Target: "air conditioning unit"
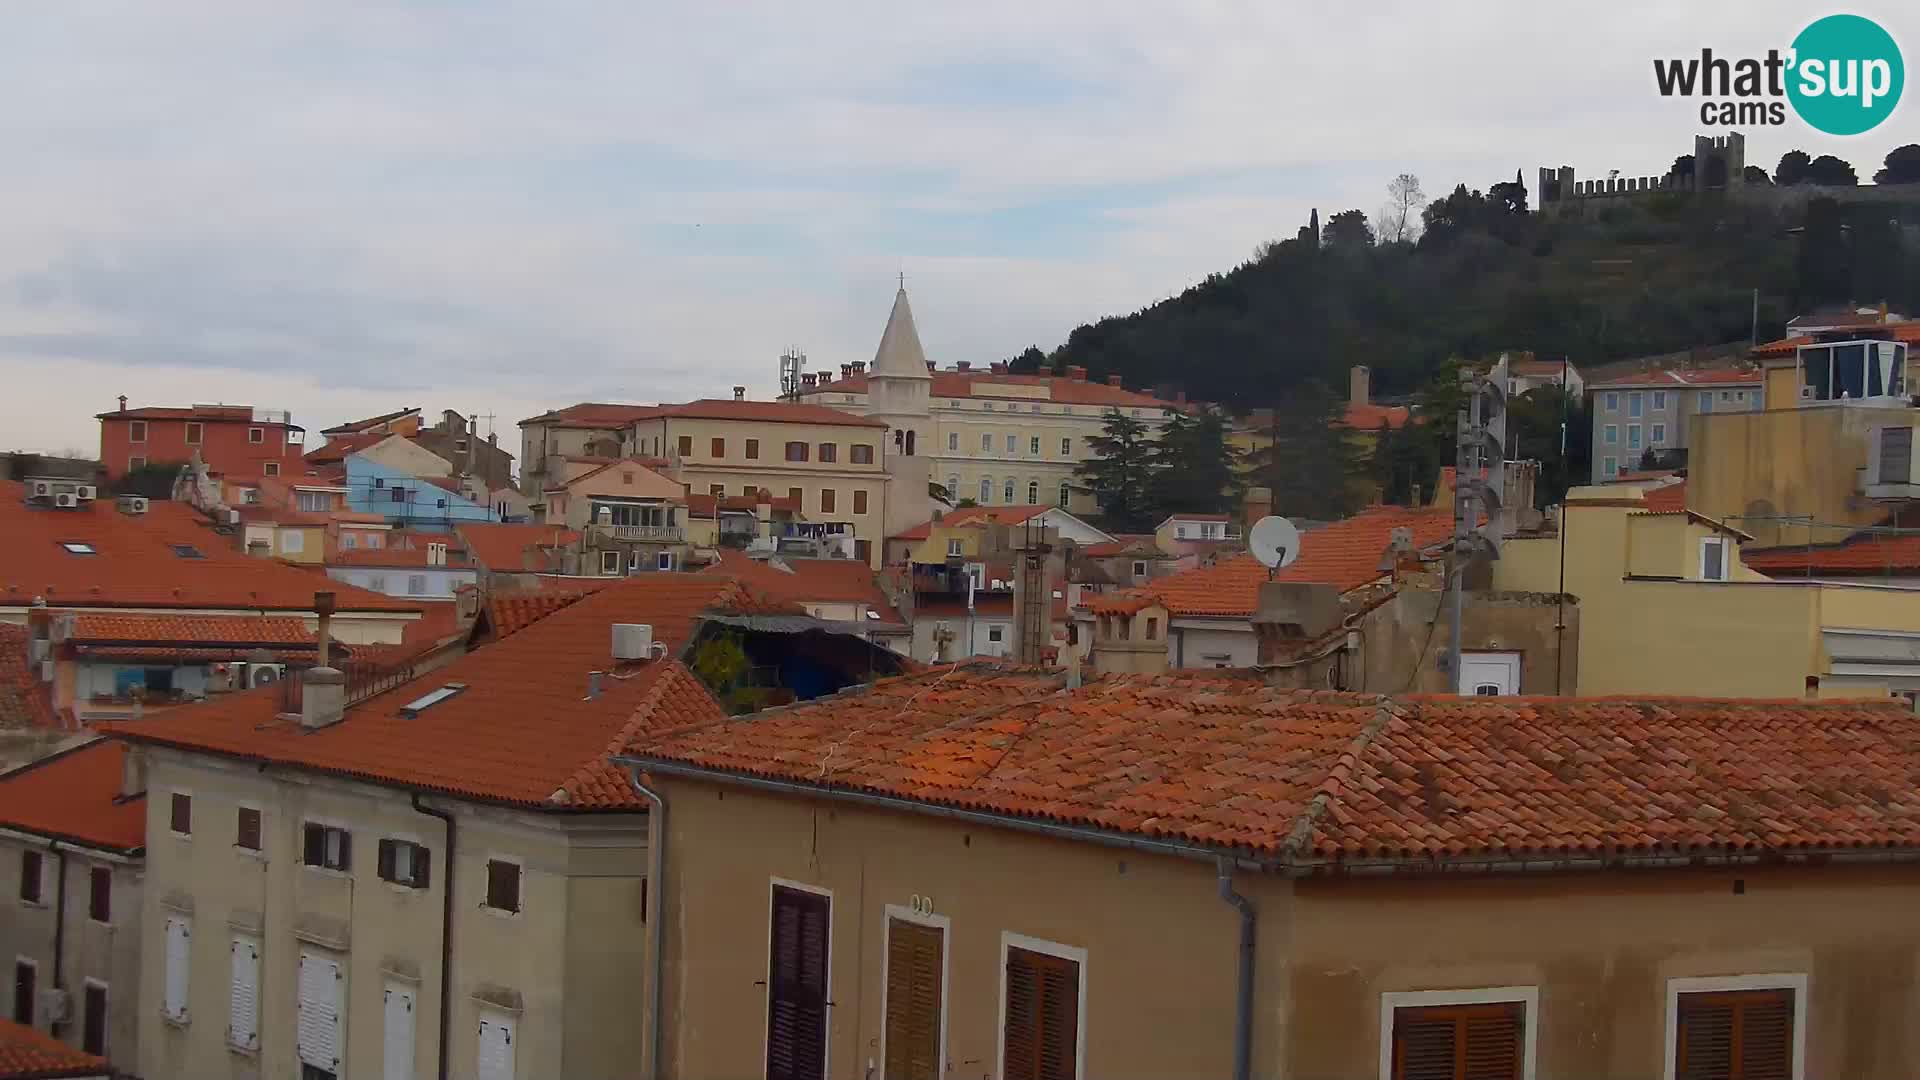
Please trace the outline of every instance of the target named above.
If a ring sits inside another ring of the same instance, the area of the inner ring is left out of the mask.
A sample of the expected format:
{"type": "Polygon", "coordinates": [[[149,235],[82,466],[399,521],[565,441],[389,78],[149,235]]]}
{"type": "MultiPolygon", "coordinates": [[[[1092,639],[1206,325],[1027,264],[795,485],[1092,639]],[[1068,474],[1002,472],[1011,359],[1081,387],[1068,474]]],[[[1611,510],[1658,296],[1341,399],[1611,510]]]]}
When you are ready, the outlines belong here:
{"type": "Polygon", "coordinates": [[[31,498],[35,500],[50,499],[54,493],[54,486],[51,481],[41,480],[32,481],[31,498]]]}
{"type": "Polygon", "coordinates": [[[93,485],[77,485],[75,493],[80,500],[85,501],[92,501],[97,498],[97,488],[93,485]]]}
{"type": "Polygon", "coordinates": [[[77,496],[71,493],[61,493],[54,496],[54,505],[59,508],[69,509],[78,508],[79,502],[77,496]]]}
{"type": "Polygon", "coordinates": [[[139,515],[147,513],[149,509],[149,500],[141,496],[120,496],[118,500],[118,507],[121,512],[131,515],[139,515]]]}
{"type": "Polygon", "coordinates": [[[245,686],[250,689],[272,684],[281,680],[285,673],[285,664],[254,663],[246,665],[245,676],[245,686]]]}
{"type": "Polygon", "coordinates": [[[40,991],[38,995],[38,1005],[47,1022],[54,1025],[68,1024],[72,1018],[71,997],[67,990],[60,988],[48,988],[40,991]]]}
{"type": "Polygon", "coordinates": [[[53,660],[48,659],[40,661],[39,668],[39,678],[42,683],[53,683],[55,676],[55,664],[53,660]]]}
{"type": "Polygon", "coordinates": [[[612,654],[614,659],[634,661],[651,658],[653,643],[653,630],[651,624],[623,624],[617,623],[612,625],[612,654]]]}

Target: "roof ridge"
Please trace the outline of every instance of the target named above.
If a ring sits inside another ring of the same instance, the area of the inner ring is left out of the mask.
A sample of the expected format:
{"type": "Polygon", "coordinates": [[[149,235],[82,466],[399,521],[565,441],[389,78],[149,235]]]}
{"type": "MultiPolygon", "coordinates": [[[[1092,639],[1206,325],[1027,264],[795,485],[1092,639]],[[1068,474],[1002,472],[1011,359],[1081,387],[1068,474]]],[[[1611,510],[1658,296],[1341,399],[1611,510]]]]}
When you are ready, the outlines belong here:
{"type": "MultiPolygon", "coordinates": [[[[607,763],[627,745],[658,706],[669,688],[683,676],[711,702],[711,695],[704,683],[677,659],[667,658],[659,662],[656,674],[625,720],[615,732],[604,753],[585,762],[565,779],[546,801],[551,804],[564,805],[572,803],[572,790],[590,780],[589,773],[607,763]]],[[[664,735],[698,726],[702,721],[663,729],[655,734],[664,735]]],[[[716,712],[720,712],[717,702],[713,702],[716,712]]]]}
{"type": "Polygon", "coordinates": [[[1395,699],[1388,695],[1376,695],[1375,715],[1354,737],[1330,769],[1313,797],[1302,811],[1281,847],[1282,856],[1290,861],[1299,857],[1311,841],[1313,833],[1337,796],[1343,793],[1352,774],[1362,763],[1361,757],[1371,746],[1374,740],[1400,712],[1395,699]]]}

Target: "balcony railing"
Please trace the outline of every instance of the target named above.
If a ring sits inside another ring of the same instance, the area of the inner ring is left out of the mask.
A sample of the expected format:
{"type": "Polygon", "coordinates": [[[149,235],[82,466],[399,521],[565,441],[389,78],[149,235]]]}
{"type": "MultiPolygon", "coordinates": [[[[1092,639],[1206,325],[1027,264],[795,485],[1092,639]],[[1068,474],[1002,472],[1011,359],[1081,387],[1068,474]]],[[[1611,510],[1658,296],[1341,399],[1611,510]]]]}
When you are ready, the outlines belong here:
{"type": "Polygon", "coordinates": [[[650,541],[679,542],[684,539],[685,529],[680,526],[632,525],[606,525],[601,527],[613,539],[623,541],[650,541]]]}

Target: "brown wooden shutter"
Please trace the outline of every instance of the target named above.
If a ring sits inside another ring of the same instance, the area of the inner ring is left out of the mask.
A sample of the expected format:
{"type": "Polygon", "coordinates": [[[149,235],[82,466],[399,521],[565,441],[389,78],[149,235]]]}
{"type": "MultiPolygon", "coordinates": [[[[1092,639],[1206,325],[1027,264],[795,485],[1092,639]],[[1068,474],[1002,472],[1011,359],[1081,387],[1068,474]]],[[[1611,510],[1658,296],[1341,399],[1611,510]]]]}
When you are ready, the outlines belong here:
{"type": "Polygon", "coordinates": [[[823,1080],[825,1072],[827,1013],[826,986],[830,936],[828,897],[802,890],[775,886],[773,891],[768,992],[767,1050],[767,1080],[823,1080]]]}
{"type": "Polygon", "coordinates": [[[97,984],[87,983],[84,989],[84,1010],[82,1040],[82,1048],[85,1052],[101,1056],[106,1055],[106,1028],[107,994],[106,988],[97,984]]]}
{"type": "Polygon", "coordinates": [[[891,918],[888,924],[884,1080],[940,1080],[945,1070],[940,1059],[940,1033],[943,929],[937,927],[891,918]]]}
{"type": "Polygon", "coordinates": [[[1394,1080],[1518,1080],[1523,1075],[1525,1006],[1517,1001],[1484,1004],[1402,1008],[1394,1010],[1393,1037],[1394,1080]]]}
{"type": "Polygon", "coordinates": [[[308,823],[303,826],[303,861],[306,866],[325,866],[325,828],[319,824],[308,823]]]}
{"type": "Polygon", "coordinates": [[[1792,1074],[1794,1001],[1791,989],[1689,993],[1679,994],[1679,1022],[1676,1073],[1679,1080],[1790,1080],[1792,1074]]]}
{"type": "Polygon", "coordinates": [[[1007,951],[1006,970],[1007,1003],[1004,1021],[1005,1044],[1002,1076],[1007,1080],[1074,1080],[1077,1074],[1079,965],[1073,960],[1010,946],[1007,951]]]}

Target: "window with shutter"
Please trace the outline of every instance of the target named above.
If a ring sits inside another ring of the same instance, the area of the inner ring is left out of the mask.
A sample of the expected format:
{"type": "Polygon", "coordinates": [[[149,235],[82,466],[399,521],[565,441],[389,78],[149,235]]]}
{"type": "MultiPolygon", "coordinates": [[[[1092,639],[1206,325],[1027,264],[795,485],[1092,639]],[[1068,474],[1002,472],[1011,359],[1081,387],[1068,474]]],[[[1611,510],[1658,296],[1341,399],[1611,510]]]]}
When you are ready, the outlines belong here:
{"type": "Polygon", "coordinates": [[[13,1008],[12,1017],[14,1022],[26,1026],[32,1026],[34,1022],[35,997],[37,988],[37,968],[31,961],[19,960],[16,965],[13,1008]]]}
{"type": "Polygon", "coordinates": [[[415,995],[412,989],[399,983],[389,982],[386,987],[384,1001],[383,1064],[383,1080],[413,1080],[415,1051],[415,995]]]}
{"type": "Polygon", "coordinates": [[[106,1056],[107,986],[89,980],[85,985],[82,1048],[85,1052],[99,1056],[106,1056]]]}
{"type": "Polygon", "coordinates": [[[1691,993],[1678,994],[1678,1022],[1675,1077],[1679,1080],[1793,1080],[1794,1042],[1794,990],[1776,989],[1691,993]]]}
{"type": "Polygon", "coordinates": [[[44,867],[42,852],[29,849],[22,852],[19,898],[24,902],[36,904],[42,902],[44,867]]]}
{"type": "Polygon", "coordinates": [[[230,1044],[238,1048],[251,1050],[259,1047],[258,1012],[260,959],[261,945],[258,939],[246,936],[235,936],[231,943],[231,977],[228,1037],[230,1044]]]}
{"type": "Polygon", "coordinates": [[[191,930],[186,918],[174,917],[165,921],[165,973],[163,1015],[177,1022],[185,1022],[188,1018],[188,997],[191,930]]]}
{"type": "Polygon", "coordinates": [[[299,959],[297,1042],[298,1057],[303,1064],[333,1075],[339,1073],[342,1051],[341,1020],[345,991],[344,969],[338,960],[303,952],[299,959]]]}
{"type": "Polygon", "coordinates": [[[1003,1080],[1074,1080],[1081,1074],[1078,1056],[1080,1012],[1080,964],[1072,959],[1009,944],[1006,948],[1004,977],[1005,1011],[1003,1019],[1003,1080]]]}
{"type": "Polygon", "coordinates": [[[479,1024],[477,1067],[478,1080],[515,1080],[515,1024],[507,1014],[483,1010],[479,1024]]]}
{"type": "Polygon", "coordinates": [[[941,1080],[943,1073],[941,1034],[944,1003],[943,954],[944,928],[897,918],[888,918],[883,1047],[884,1080],[941,1080]]]}
{"type": "Polygon", "coordinates": [[[100,923],[111,923],[111,915],[112,870],[107,867],[92,867],[89,871],[89,918],[100,923]]]}
{"type": "Polygon", "coordinates": [[[1393,1010],[1393,1080],[1520,1080],[1524,1073],[1524,1004],[1518,1001],[1402,1008],[1393,1010]]]}
{"type": "Polygon", "coordinates": [[[827,968],[830,943],[830,897],[806,890],[776,885],[772,890],[766,1043],[766,1073],[768,1080],[820,1080],[825,1076],[828,978],[827,968]]]}

